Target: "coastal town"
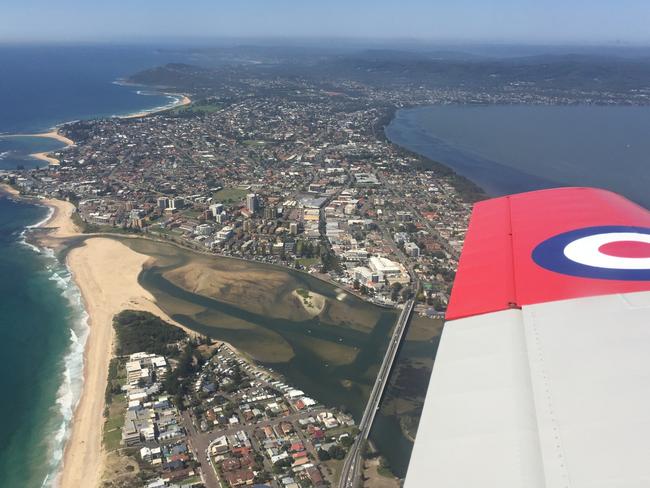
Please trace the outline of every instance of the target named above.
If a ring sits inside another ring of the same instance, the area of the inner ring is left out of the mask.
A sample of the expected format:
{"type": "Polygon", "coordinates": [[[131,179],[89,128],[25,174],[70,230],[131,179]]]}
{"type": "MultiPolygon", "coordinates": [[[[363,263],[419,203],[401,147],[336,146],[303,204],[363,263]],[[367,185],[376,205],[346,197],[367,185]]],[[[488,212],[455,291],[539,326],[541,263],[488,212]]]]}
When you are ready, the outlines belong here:
{"type": "Polygon", "coordinates": [[[124,311],[113,320],[117,335],[117,354],[111,363],[107,392],[107,414],[103,439],[113,472],[105,482],[106,487],[131,486],[192,488],[206,485],[228,488],[251,485],[277,488],[334,487],[341,463],[358,432],[355,422],[349,414],[325,406],[289,384],[279,375],[248,360],[229,344],[200,337],[192,339],[183,332],[153,316],[142,312],[124,311]],[[140,346],[147,350],[122,354],[140,346]],[[150,351],[167,351],[166,355],[150,351]]]}
{"type": "Polygon", "coordinates": [[[191,105],[147,117],[76,122],[60,129],[76,143],[51,155],[60,162],[42,169],[5,175],[5,179],[25,192],[73,200],[86,232],[111,232],[138,233],[209,253],[266,262],[308,271],[378,303],[392,305],[414,296],[435,315],[444,312],[476,188],[440,165],[423,165],[422,159],[391,144],[382,135],[381,123],[389,117],[391,108],[368,93],[366,102],[337,92],[325,92],[307,84],[292,88],[290,95],[262,97],[243,96],[227,103],[213,96],[198,100],[191,105]]]}
{"type": "MultiPolygon", "coordinates": [[[[54,160],[46,168],[4,172],[1,179],[25,196],[36,195],[73,203],[72,222],[85,235],[139,236],[207,254],[272,264],[304,272],[389,310],[415,298],[417,314],[440,318],[445,311],[471,207],[481,191],[446,168],[397,147],[384,138],[382,127],[390,118],[395,107],[369,92],[365,100],[304,85],[280,96],[240,96],[226,100],[212,94],[187,93],[194,102],[145,116],[74,122],[57,130],[66,147],[47,155],[54,160]]],[[[273,487],[336,486],[344,459],[359,430],[352,416],[286,384],[282,378],[248,362],[224,345],[193,375],[195,383],[181,396],[171,390],[164,374],[177,368],[176,359],[140,350],[124,357],[119,395],[124,399],[111,405],[103,436],[110,432],[110,453],[128,452],[130,461],[110,457],[103,477],[108,487],[129,486],[240,486],[254,484],[273,487]]],[[[324,308],[321,295],[298,289],[294,292],[309,316],[318,316],[324,308]]],[[[395,479],[386,468],[386,480],[395,479]]]]}
{"type": "MultiPolygon", "coordinates": [[[[478,187],[444,167],[391,144],[382,132],[397,107],[437,96],[449,101],[450,93],[403,91],[399,100],[393,91],[343,82],[327,89],[307,81],[277,81],[278,90],[268,93],[266,80],[249,80],[242,85],[184,92],[183,105],[138,117],[102,119],[65,124],[55,134],[66,147],[47,155],[50,165],[39,169],[3,172],[2,179],[25,196],[36,195],[73,203],[72,222],[84,235],[138,236],[211,255],[277,265],[311,275],[388,310],[415,299],[415,313],[428,317],[443,317],[447,305],[472,203],[483,195],[478,187]]],[[[165,379],[166,371],[178,371],[177,359],[138,350],[124,358],[121,394],[125,400],[112,404],[104,435],[111,431],[111,453],[126,452],[130,461],[110,458],[102,479],[111,487],[126,486],[232,486],[257,485],[284,488],[337,485],[344,460],[359,431],[351,414],[319,402],[268,370],[253,365],[224,344],[206,359],[202,370],[192,373],[193,383],[181,396],[165,379]],[[132,368],[130,384],[126,367],[132,368]]],[[[325,309],[322,295],[298,288],[294,292],[308,315],[316,317],[325,309]]],[[[363,476],[376,476],[397,487],[397,479],[380,461],[363,476]]]]}
{"type": "Polygon", "coordinates": [[[0,355],[8,370],[1,377],[0,488],[389,488],[650,487],[648,408],[650,265],[650,69],[649,2],[377,1],[109,2],[5,0],[0,14],[0,355]]]}
{"type": "MultiPolygon", "coordinates": [[[[82,398],[80,408],[89,424],[103,416],[103,427],[88,425],[75,431],[65,455],[74,459],[63,473],[65,487],[92,476],[106,488],[214,487],[259,486],[290,488],[337,486],[350,469],[349,459],[363,459],[358,486],[398,487],[400,482],[386,465],[380,448],[368,442],[368,426],[342,405],[334,406],[292,384],[287,378],[251,360],[228,343],[179,336],[164,348],[112,351],[111,333],[104,330],[113,318],[132,305],[174,322],[147,291],[138,288],[138,277],[150,259],[107,237],[125,239],[133,237],[216,260],[225,256],[270,269],[316,278],[333,289],[328,298],[296,283],[283,303],[301,307],[290,312],[319,324],[324,311],[337,307],[342,311],[328,326],[348,326],[350,334],[369,334],[380,321],[373,310],[358,324],[347,322],[345,298],[352,295],[395,316],[407,309],[406,319],[382,325],[384,333],[378,345],[391,341],[393,354],[401,336],[390,341],[389,330],[403,331],[411,311],[422,317],[441,319],[446,310],[472,205],[484,196],[479,187],[445,167],[389,142],[383,130],[401,107],[437,103],[575,103],[589,99],[589,92],[559,92],[512,85],[498,90],[443,89],[412,85],[400,86],[350,80],[267,75],[247,70],[224,77],[186,65],[173,65],[138,74],[130,82],[161,86],[181,102],[158,112],[70,122],[43,136],[57,139],[65,148],[34,156],[48,165],[32,169],[13,168],[0,173],[0,181],[23,197],[45,198],[66,230],[45,245],[67,239],[95,250],[94,258],[80,259],[81,247],[74,248],[68,261],[82,290],[94,286],[96,294],[83,294],[95,327],[103,335],[89,338],[109,370],[105,407],[82,398]],[[99,280],[118,270],[130,274],[103,287],[99,280]],[[118,289],[110,299],[103,295],[106,288],[118,289]],[[100,431],[101,446],[90,438],[100,431]],[[82,276],[93,263],[98,268],[82,276]]],[[[410,385],[409,416],[395,407],[398,434],[413,439],[432,360],[409,363],[410,385]]],[[[361,355],[358,343],[343,344],[340,329],[307,353],[325,371],[333,358],[343,364],[361,355]]],[[[392,360],[380,375],[370,361],[362,382],[342,378],[337,388],[358,388],[365,402],[376,376],[382,388],[388,381],[392,360]]],[[[257,328],[281,350],[268,349],[268,355],[291,359],[296,349],[273,331],[257,328]]],[[[197,265],[216,284],[203,289],[204,296],[229,290],[232,282],[197,265]]],[[[440,322],[430,321],[426,332],[417,331],[428,351],[434,351],[440,322]]],[[[102,361],[93,366],[92,388],[103,389],[102,361]]],[[[598,102],[620,103],[619,94],[600,92],[598,102]]],[[[227,315],[235,326],[256,327],[227,315]]],[[[379,411],[381,391],[374,396],[379,411]]]]}
{"type": "Polygon", "coordinates": [[[202,252],[276,264],[314,274],[381,305],[393,306],[415,296],[419,309],[435,316],[444,314],[473,202],[485,196],[480,188],[444,166],[399,147],[388,140],[383,130],[399,108],[431,104],[644,104],[646,91],[567,89],[515,82],[487,83],[473,87],[442,87],[397,80],[387,73],[385,78],[349,77],[343,73],[320,79],[314,75],[298,77],[238,67],[225,72],[175,63],[134,74],[128,83],[165,87],[166,93],[177,92],[178,105],[167,110],[65,124],[46,136],[58,138],[66,147],[47,155],[49,164],[41,169],[3,172],[1,178],[25,194],[46,195],[75,203],[78,221],[86,233],[131,233],[167,241],[202,252]]]}
{"type": "Polygon", "coordinates": [[[222,345],[215,351],[215,355],[203,367],[194,386],[192,424],[197,427],[193,442],[198,446],[205,446],[206,459],[215,472],[219,481],[231,487],[254,484],[285,488],[334,486],[336,465],[341,462],[358,431],[351,416],[324,406],[300,390],[292,387],[271,372],[247,362],[227,345],[222,345]]]}

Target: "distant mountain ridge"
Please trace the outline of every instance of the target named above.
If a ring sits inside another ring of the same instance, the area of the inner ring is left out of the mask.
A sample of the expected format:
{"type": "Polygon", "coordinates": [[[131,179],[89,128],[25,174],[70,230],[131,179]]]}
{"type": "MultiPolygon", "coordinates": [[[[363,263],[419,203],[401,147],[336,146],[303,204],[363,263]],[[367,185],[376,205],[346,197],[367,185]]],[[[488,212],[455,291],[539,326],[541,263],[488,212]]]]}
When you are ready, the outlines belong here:
{"type": "Polygon", "coordinates": [[[137,73],[129,81],[143,84],[188,89],[218,85],[222,81],[250,73],[260,77],[299,77],[316,81],[345,79],[357,81],[373,86],[423,86],[429,88],[450,88],[497,89],[516,84],[526,84],[547,90],[573,90],[625,92],[631,90],[650,90],[650,58],[625,58],[603,55],[581,54],[561,54],[539,55],[510,58],[489,58],[462,52],[448,51],[417,52],[382,49],[369,49],[349,54],[326,55],[318,49],[311,58],[305,49],[284,51],[277,49],[247,47],[237,52],[247,54],[238,61],[210,67],[175,63],[137,73]]]}

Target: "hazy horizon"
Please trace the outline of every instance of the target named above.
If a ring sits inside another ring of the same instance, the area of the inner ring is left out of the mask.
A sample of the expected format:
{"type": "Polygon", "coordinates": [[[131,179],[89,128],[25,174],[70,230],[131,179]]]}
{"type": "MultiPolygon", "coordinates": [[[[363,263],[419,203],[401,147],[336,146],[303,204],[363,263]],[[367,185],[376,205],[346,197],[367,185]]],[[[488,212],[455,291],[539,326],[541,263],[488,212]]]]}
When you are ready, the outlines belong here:
{"type": "Polygon", "coordinates": [[[646,28],[650,19],[650,3],[642,0],[623,0],[616,2],[601,0],[575,0],[568,2],[549,0],[543,4],[530,0],[495,0],[489,3],[479,0],[458,0],[452,4],[436,0],[404,0],[398,3],[381,0],[361,0],[351,4],[338,0],[319,3],[290,0],[263,1],[257,0],[225,5],[207,0],[189,0],[182,3],[166,0],[133,3],[126,0],[92,4],[81,0],[61,0],[55,3],[38,0],[12,0],[0,8],[0,43],[73,42],[181,42],[188,43],[230,38],[285,39],[325,39],[457,43],[486,43],[644,45],[650,45],[650,34],[646,28]]]}

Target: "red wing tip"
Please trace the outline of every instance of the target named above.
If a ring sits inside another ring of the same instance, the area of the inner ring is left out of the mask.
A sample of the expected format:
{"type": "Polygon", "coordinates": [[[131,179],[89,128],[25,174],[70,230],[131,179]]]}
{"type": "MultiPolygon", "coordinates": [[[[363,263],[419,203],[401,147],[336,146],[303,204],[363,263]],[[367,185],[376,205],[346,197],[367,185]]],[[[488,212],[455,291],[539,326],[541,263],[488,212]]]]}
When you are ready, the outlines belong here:
{"type": "Polygon", "coordinates": [[[447,313],[447,321],[537,303],[589,296],[650,290],[650,266],[643,261],[650,241],[650,212],[640,206],[609,190],[586,187],[563,187],[509,195],[479,202],[474,207],[447,313]]]}

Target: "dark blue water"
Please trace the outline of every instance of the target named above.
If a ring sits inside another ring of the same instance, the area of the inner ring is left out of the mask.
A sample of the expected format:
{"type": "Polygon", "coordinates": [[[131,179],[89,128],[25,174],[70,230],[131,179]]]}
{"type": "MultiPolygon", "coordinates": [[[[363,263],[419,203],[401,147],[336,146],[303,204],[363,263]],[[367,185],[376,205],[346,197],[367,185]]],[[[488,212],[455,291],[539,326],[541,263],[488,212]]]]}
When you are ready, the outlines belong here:
{"type": "Polygon", "coordinates": [[[402,146],[448,166],[478,184],[489,194],[494,196],[557,186],[593,186],[613,190],[650,209],[650,107],[616,106],[471,106],[449,105],[400,110],[385,131],[390,140],[402,146]]]}
{"type": "MultiPolygon", "coordinates": [[[[72,120],[107,117],[132,113],[173,103],[173,98],[136,87],[119,85],[114,82],[141,70],[170,62],[183,61],[177,54],[164,53],[153,48],[141,47],[115,47],[97,46],[75,47],[34,47],[0,46],[0,134],[46,132],[55,125],[72,120]]],[[[49,151],[61,147],[60,143],[42,139],[31,140],[27,153],[24,141],[12,140],[0,140],[0,169],[14,169],[18,166],[31,167],[45,164],[28,157],[29,153],[49,151]]]]}
{"type": "Polygon", "coordinates": [[[43,219],[48,211],[43,207],[19,202],[0,196],[0,357],[4,366],[0,381],[0,419],[0,438],[2,445],[0,452],[0,487],[41,487],[47,479],[51,481],[63,453],[63,447],[74,405],[80,393],[84,343],[87,329],[80,296],[68,272],[50,253],[42,252],[24,243],[22,233],[26,227],[43,219]]]}
{"type": "Polygon", "coordinates": [[[64,121],[129,113],[166,104],[169,100],[163,96],[145,96],[137,94],[138,88],[116,85],[114,81],[128,76],[138,71],[173,61],[181,61],[177,55],[163,54],[154,48],[132,47],[0,47],[0,64],[2,71],[0,78],[0,133],[40,132],[64,121]]]}

